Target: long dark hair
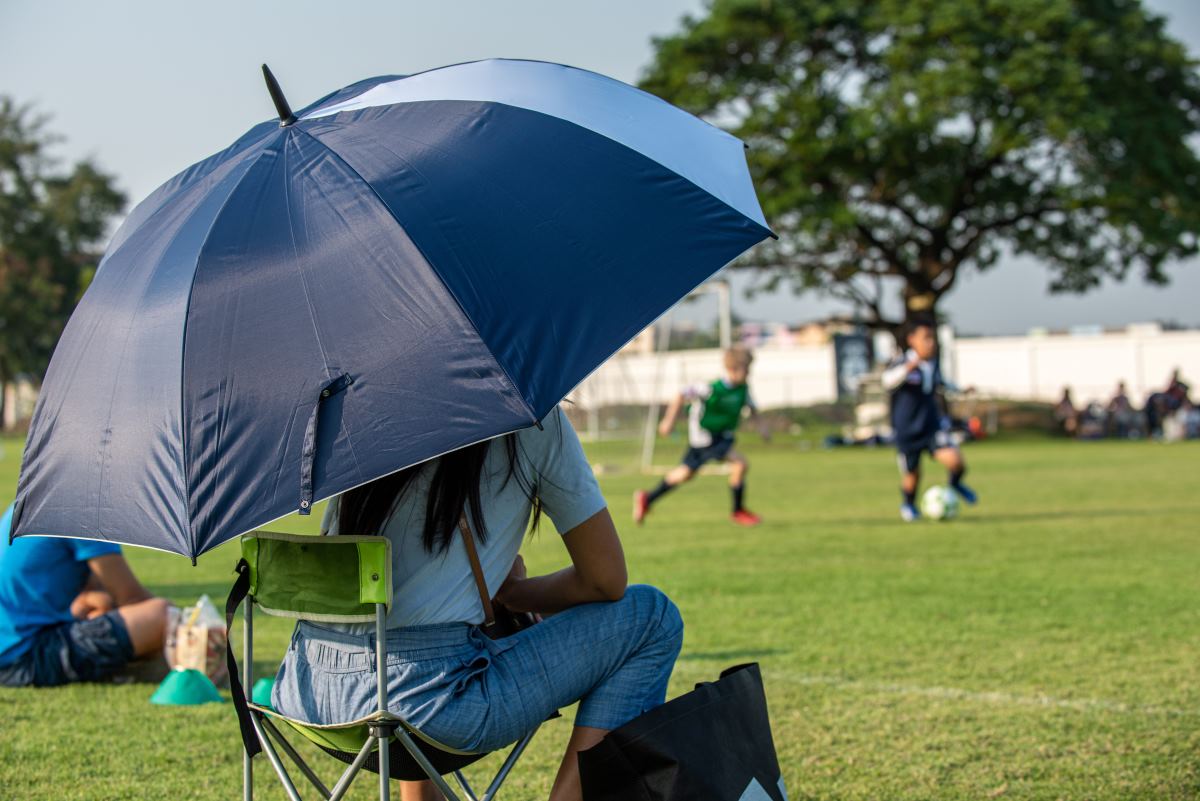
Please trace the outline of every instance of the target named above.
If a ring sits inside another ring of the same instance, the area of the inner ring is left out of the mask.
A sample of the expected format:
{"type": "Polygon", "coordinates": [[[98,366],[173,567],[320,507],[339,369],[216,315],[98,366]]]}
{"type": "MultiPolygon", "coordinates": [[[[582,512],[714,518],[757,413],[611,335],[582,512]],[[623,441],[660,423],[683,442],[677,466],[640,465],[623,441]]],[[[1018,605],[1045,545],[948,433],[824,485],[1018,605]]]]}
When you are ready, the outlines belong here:
{"type": "Polygon", "coordinates": [[[480,486],[489,449],[502,444],[506,451],[507,463],[504,484],[515,479],[532,504],[531,529],[536,529],[542,509],[536,486],[517,469],[518,443],[515,433],[496,440],[484,441],[446,454],[434,460],[380,478],[344,493],[339,499],[338,530],[340,534],[380,534],[399,501],[410,488],[413,480],[425,470],[433,471],[426,503],[422,543],[428,553],[445,553],[454,537],[460,518],[468,508],[473,522],[472,533],[480,543],[486,542],[487,534],[481,499],[480,486]]]}

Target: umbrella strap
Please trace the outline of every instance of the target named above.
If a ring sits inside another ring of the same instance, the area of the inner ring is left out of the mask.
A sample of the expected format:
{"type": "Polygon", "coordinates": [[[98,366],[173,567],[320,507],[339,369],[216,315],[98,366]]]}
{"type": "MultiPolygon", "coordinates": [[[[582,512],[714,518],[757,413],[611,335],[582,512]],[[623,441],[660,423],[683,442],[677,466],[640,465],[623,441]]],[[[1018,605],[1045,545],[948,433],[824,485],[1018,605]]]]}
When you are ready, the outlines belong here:
{"type": "Polygon", "coordinates": [[[298,514],[305,515],[310,514],[313,498],[313,477],[320,412],[324,402],[329,398],[342,392],[353,383],[353,378],[347,374],[343,374],[323,387],[313,408],[306,428],[301,463],[301,482],[298,514]]]}
{"type": "Polygon", "coordinates": [[[241,680],[238,664],[232,646],[231,630],[236,610],[249,593],[250,587],[250,574],[248,562],[244,558],[239,560],[235,570],[238,576],[227,599],[225,611],[226,623],[226,658],[232,699],[238,718],[242,740],[246,752],[251,758],[261,752],[262,748],[254,729],[241,680]]]}

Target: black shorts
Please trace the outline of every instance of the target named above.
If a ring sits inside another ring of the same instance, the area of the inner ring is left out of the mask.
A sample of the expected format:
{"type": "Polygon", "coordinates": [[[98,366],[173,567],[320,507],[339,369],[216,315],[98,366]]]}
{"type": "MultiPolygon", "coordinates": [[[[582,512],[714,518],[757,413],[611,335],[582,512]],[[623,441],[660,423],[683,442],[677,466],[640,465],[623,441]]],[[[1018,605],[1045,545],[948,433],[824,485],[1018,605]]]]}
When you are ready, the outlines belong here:
{"type": "Polygon", "coordinates": [[[689,447],[682,458],[682,463],[694,472],[709,461],[723,461],[728,455],[734,445],[734,437],[732,433],[725,434],[714,434],[710,445],[702,447],[689,447]]]}
{"type": "Polygon", "coordinates": [[[901,473],[905,474],[917,472],[922,454],[927,453],[933,455],[936,451],[948,448],[957,448],[948,431],[939,431],[926,439],[916,443],[904,443],[897,446],[898,453],[897,460],[901,473]]]}
{"type": "Polygon", "coordinates": [[[0,668],[0,685],[13,687],[22,686],[50,686],[100,680],[123,668],[134,656],[132,644],[124,622],[116,610],[89,620],[69,622],[43,629],[34,634],[32,647],[14,663],[0,668]]]}

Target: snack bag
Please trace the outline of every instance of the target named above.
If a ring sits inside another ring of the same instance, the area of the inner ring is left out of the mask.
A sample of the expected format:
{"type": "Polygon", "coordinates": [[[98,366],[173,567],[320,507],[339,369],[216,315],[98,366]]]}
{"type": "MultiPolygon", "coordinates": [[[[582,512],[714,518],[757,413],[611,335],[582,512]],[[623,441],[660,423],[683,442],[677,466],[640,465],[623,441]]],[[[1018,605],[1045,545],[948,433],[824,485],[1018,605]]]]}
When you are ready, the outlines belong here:
{"type": "Polygon", "coordinates": [[[203,595],[195,606],[172,611],[168,624],[165,652],[166,661],[175,670],[195,669],[205,673],[216,687],[228,687],[228,676],[225,658],[226,640],[225,622],[208,595],[203,595]]]}

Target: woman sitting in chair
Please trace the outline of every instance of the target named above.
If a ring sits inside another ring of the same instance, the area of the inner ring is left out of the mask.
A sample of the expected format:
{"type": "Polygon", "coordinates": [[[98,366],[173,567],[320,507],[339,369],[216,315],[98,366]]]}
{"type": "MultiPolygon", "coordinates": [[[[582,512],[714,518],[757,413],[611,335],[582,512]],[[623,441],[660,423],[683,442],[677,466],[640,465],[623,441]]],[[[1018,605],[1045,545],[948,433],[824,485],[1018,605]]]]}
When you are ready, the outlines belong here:
{"type": "MultiPolygon", "coordinates": [[[[515,742],[560,708],[580,700],[574,728],[550,796],[552,801],[581,799],[577,753],[596,744],[606,733],[665,701],[668,680],[682,643],[683,624],[677,608],[659,589],[627,585],[626,565],[618,534],[577,437],[560,408],[535,428],[473,445],[348,491],[330,503],[323,527],[328,534],[382,534],[392,541],[394,597],[388,618],[388,707],[431,739],[463,751],[488,752],[515,742]],[[459,524],[464,515],[474,538],[487,588],[508,610],[546,615],[543,622],[502,639],[491,640],[479,630],[485,615],[459,524]],[[549,575],[528,577],[518,552],[523,536],[545,511],[561,534],[572,565],[549,575]]],[[[339,723],[363,717],[377,709],[377,689],[373,656],[373,624],[298,623],[271,699],[278,712],[313,723],[339,723]]],[[[430,782],[411,782],[401,786],[405,800],[440,798],[430,782]]]]}

